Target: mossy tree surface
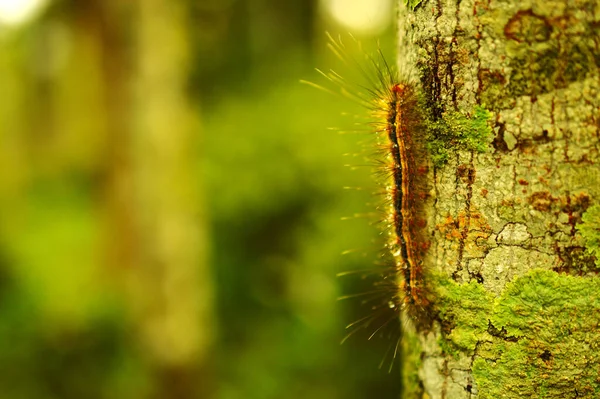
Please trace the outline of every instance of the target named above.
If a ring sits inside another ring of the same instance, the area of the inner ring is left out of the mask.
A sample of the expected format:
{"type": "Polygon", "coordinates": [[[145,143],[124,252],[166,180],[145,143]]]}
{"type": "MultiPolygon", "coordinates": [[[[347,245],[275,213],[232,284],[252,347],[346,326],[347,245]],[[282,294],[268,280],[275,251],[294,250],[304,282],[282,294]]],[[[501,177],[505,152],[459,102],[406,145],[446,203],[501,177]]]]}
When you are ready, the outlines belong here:
{"type": "Polygon", "coordinates": [[[399,4],[399,61],[402,74],[422,89],[426,120],[433,149],[430,172],[433,190],[428,205],[428,227],[431,234],[431,245],[426,262],[434,305],[434,322],[430,328],[405,339],[404,381],[406,398],[591,398],[600,396],[600,281],[596,259],[600,220],[594,220],[593,206],[600,205],[600,2],[593,0],[528,1],[486,0],[453,0],[399,4]]]}

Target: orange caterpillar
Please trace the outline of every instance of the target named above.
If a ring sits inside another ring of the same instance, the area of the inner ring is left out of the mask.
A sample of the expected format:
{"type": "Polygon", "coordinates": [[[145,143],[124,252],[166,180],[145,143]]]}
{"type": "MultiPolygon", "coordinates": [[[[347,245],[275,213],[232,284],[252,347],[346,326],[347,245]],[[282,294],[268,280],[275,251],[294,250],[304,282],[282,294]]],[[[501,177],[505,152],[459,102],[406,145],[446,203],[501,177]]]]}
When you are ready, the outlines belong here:
{"type": "Polygon", "coordinates": [[[386,141],[380,140],[386,149],[387,167],[390,168],[391,185],[387,185],[387,194],[391,203],[390,222],[393,231],[389,246],[395,260],[402,293],[399,303],[413,320],[421,318],[429,304],[426,294],[423,264],[424,255],[429,245],[425,235],[426,222],[423,216],[422,206],[427,197],[426,184],[427,168],[423,140],[417,113],[417,104],[414,92],[408,85],[395,82],[384,101],[385,107],[379,111],[386,114],[386,141]]]}
{"type": "MultiPolygon", "coordinates": [[[[383,219],[387,239],[386,248],[393,259],[393,263],[375,284],[375,290],[359,295],[348,295],[366,298],[363,302],[371,304],[371,313],[349,325],[352,330],[344,340],[361,328],[373,329],[369,339],[382,331],[402,314],[404,320],[419,329],[429,326],[430,313],[424,265],[424,257],[429,245],[423,208],[428,195],[427,173],[428,160],[423,130],[421,126],[416,93],[410,84],[401,82],[395,71],[387,62],[379,50],[377,58],[364,53],[366,64],[357,61],[349,55],[341,39],[336,41],[330,36],[329,47],[341,60],[354,66],[366,82],[359,84],[347,81],[334,71],[324,72],[316,70],[340,89],[339,93],[310,82],[304,82],[319,89],[348,98],[367,108],[371,117],[371,125],[377,137],[377,162],[384,190],[383,219]]],[[[398,338],[392,357],[396,357],[399,345],[398,338]]]]}

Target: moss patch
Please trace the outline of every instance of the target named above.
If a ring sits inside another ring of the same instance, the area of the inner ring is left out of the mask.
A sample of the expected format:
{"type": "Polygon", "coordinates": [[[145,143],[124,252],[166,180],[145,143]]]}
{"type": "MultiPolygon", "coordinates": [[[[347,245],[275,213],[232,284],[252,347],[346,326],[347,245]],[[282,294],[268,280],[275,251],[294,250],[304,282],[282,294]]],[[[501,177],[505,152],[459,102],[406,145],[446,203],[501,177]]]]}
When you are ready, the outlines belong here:
{"type": "Polygon", "coordinates": [[[409,10],[414,11],[422,2],[422,0],[404,0],[405,7],[406,6],[407,6],[409,10]]]}
{"type": "Polygon", "coordinates": [[[595,263],[597,267],[600,267],[600,206],[596,205],[589,208],[582,216],[582,223],[577,225],[577,229],[585,239],[586,243],[586,249],[589,254],[595,257],[595,263]]]}
{"type": "Polygon", "coordinates": [[[444,331],[444,341],[439,343],[447,353],[454,354],[460,351],[473,351],[482,334],[487,330],[493,301],[491,294],[487,293],[481,284],[474,282],[463,284],[458,284],[447,278],[440,277],[437,286],[436,308],[442,321],[442,327],[444,331]]]}
{"type": "Polygon", "coordinates": [[[492,114],[483,107],[477,106],[467,115],[455,111],[443,113],[441,119],[434,120],[433,117],[425,123],[428,134],[427,148],[435,165],[439,167],[447,162],[451,150],[467,150],[481,152],[485,151],[492,135],[492,129],[489,122],[491,118],[492,114]]]}
{"type": "Polygon", "coordinates": [[[495,302],[491,322],[497,330],[502,329],[507,334],[494,337],[494,343],[481,352],[473,364],[473,375],[478,386],[480,398],[515,398],[530,397],[541,398],[598,397],[600,391],[600,279],[567,276],[544,270],[536,270],[510,283],[495,302]]]}

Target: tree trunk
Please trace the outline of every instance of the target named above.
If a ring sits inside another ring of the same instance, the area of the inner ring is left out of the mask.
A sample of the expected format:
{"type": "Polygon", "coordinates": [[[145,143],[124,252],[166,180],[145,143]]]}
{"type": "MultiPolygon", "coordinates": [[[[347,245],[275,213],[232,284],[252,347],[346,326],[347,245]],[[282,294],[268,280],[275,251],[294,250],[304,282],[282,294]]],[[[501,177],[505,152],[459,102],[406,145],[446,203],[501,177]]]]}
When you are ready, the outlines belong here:
{"type": "Polygon", "coordinates": [[[124,282],[124,289],[133,318],[132,324],[152,375],[154,391],[151,398],[209,398],[213,391],[209,360],[209,352],[212,342],[212,289],[207,255],[206,234],[198,183],[194,172],[198,138],[198,124],[187,87],[189,72],[189,39],[185,5],[163,0],[142,0],[129,4],[109,0],[96,4],[91,18],[101,17],[109,135],[106,195],[110,222],[110,262],[124,282]]]}
{"type": "Polygon", "coordinates": [[[210,396],[212,385],[207,362],[212,338],[212,288],[208,264],[205,227],[198,190],[200,187],[194,175],[198,138],[197,111],[191,105],[187,86],[190,68],[189,53],[189,33],[185,5],[165,0],[141,0],[136,3],[136,68],[133,80],[135,113],[132,143],[134,156],[133,160],[137,198],[135,200],[144,250],[140,254],[140,269],[132,273],[132,286],[138,307],[142,337],[156,365],[159,388],[158,398],[204,398],[210,396]]]}
{"type": "Polygon", "coordinates": [[[434,156],[430,158],[429,178],[431,189],[427,212],[430,246],[423,264],[432,303],[432,325],[418,330],[407,327],[404,338],[404,398],[550,398],[599,397],[600,388],[600,280],[593,255],[600,222],[592,211],[600,201],[600,3],[596,0],[522,1],[490,0],[486,1],[450,0],[399,5],[399,62],[402,76],[423,92],[423,118],[428,134],[428,145],[434,156]]]}

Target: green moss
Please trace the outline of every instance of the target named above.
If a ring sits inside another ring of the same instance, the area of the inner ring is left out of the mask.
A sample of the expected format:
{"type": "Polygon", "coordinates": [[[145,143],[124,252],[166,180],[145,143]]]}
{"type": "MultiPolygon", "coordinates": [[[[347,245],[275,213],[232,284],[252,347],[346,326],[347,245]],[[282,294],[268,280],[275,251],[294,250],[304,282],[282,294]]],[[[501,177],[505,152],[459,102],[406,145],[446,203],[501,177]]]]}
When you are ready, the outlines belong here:
{"type": "Polygon", "coordinates": [[[447,278],[440,277],[437,286],[436,308],[443,323],[444,335],[444,341],[440,343],[445,352],[455,356],[459,351],[473,351],[482,334],[486,331],[489,324],[488,318],[490,314],[493,301],[491,295],[485,291],[482,285],[475,282],[464,284],[458,284],[447,278]]]}
{"type": "Polygon", "coordinates": [[[403,368],[402,372],[403,380],[403,398],[408,399],[418,399],[422,398],[422,387],[418,373],[418,372],[422,364],[421,355],[423,350],[416,334],[408,332],[406,332],[403,337],[402,346],[403,344],[403,368]]]}
{"type": "Polygon", "coordinates": [[[597,397],[600,392],[600,382],[598,375],[600,364],[600,279],[568,276],[545,270],[535,270],[509,284],[494,304],[494,309],[490,317],[491,322],[497,330],[502,330],[507,333],[493,338],[493,344],[486,347],[486,351],[480,351],[473,365],[473,373],[481,398],[514,398],[531,397],[540,398],[597,397]]]}
{"type": "Polygon", "coordinates": [[[489,122],[492,114],[483,107],[477,105],[470,114],[466,115],[460,112],[445,112],[440,119],[435,120],[431,118],[425,124],[428,134],[427,146],[434,165],[439,167],[446,163],[452,150],[468,150],[472,151],[483,152],[487,149],[487,145],[492,134],[492,130],[489,122]]]}
{"type": "Polygon", "coordinates": [[[492,132],[491,128],[488,122],[491,117],[491,113],[481,106],[476,106],[472,114],[468,117],[458,112],[453,112],[446,115],[445,119],[452,132],[457,143],[465,147],[466,149],[480,152],[484,152],[487,147],[487,139],[491,136],[492,132]]]}
{"type": "Polygon", "coordinates": [[[589,254],[595,257],[595,262],[596,266],[600,267],[600,206],[596,205],[589,208],[582,216],[583,223],[577,225],[576,227],[586,241],[586,249],[589,254]]]}
{"type": "Polygon", "coordinates": [[[421,4],[422,0],[404,0],[404,4],[412,11],[413,11],[421,4]]]}

